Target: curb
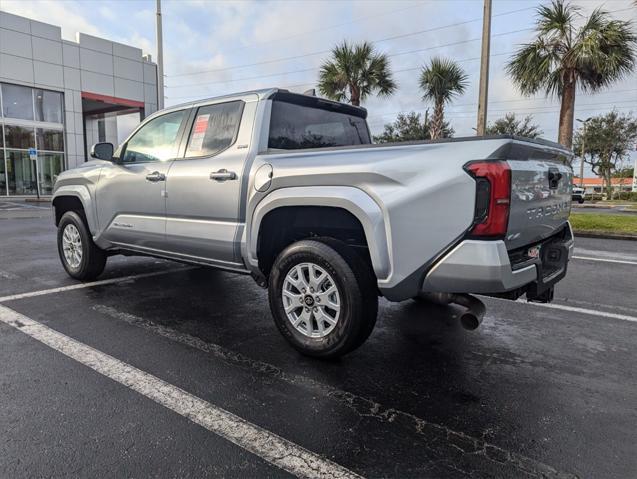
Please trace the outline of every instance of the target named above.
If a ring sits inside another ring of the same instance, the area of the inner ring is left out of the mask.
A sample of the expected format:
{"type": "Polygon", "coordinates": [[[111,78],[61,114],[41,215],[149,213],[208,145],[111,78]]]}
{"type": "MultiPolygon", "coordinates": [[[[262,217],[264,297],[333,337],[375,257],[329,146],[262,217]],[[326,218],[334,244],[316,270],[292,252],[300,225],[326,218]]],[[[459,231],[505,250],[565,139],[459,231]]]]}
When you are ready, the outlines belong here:
{"type": "Polygon", "coordinates": [[[600,232],[589,231],[573,230],[574,235],[577,237],[592,238],[605,239],[622,240],[626,240],[637,241],[637,235],[627,234],[608,233],[600,232]]]}

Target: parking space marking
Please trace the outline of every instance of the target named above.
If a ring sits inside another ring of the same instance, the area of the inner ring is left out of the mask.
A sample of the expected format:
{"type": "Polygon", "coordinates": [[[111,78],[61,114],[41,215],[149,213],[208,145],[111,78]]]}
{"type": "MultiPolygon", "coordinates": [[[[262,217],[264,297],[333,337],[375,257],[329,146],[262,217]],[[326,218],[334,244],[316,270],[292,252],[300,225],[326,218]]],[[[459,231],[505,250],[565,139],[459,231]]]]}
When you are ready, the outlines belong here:
{"type": "MultiPolygon", "coordinates": [[[[637,322],[637,317],[633,316],[609,312],[564,305],[553,303],[542,303],[528,302],[523,299],[517,299],[516,303],[526,304],[546,308],[580,313],[595,316],[600,316],[632,322],[637,322]]],[[[488,298],[504,301],[509,301],[511,300],[499,298],[490,297],[488,298]]]]}
{"type": "Polygon", "coordinates": [[[106,285],[114,284],[127,281],[146,278],[194,269],[197,267],[185,267],[177,269],[172,269],[132,275],[121,277],[76,284],[60,287],[23,293],[21,293],[0,297],[0,303],[45,295],[74,290],[106,285]]]}
{"type": "Polygon", "coordinates": [[[630,253],[618,251],[595,250],[575,247],[574,256],[592,258],[605,259],[609,259],[633,262],[637,262],[637,253],[630,253]]]}
{"type": "Polygon", "coordinates": [[[436,442],[447,442],[464,455],[463,445],[471,444],[468,454],[479,455],[486,460],[501,464],[508,464],[527,475],[550,478],[575,479],[575,475],[559,471],[547,464],[488,442],[482,438],[474,437],[393,407],[387,406],[373,400],[319,381],[311,377],[287,372],[274,364],[254,359],[239,352],[233,351],[215,343],[205,341],[200,338],[154,322],[145,318],[128,313],[109,306],[99,304],[92,307],[94,311],[166,338],[209,354],[227,363],[241,368],[272,377],[294,386],[301,387],[315,394],[321,394],[353,410],[362,417],[372,418],[387,424],[399,424],[410,429],[414,433],[424,436],[436,442]]]}
{"type": "Polygon", "coordinates": [[[571,258],[575,259],[593,261],[602,262],[615,263],[624,264],[637,265],[637,261],[620,260],[605,258],[584,257],[582,256],[574,256],[571,258]]]}
{"type": "Polygon", "coordinates": [[[272,464],[298,477],[307,478],[361,478],[357,474],[323,457],[187,392],[182,389],[50,328],[5,306],[0,306],[0,321],[18,330],[53,349],[169,409],[272,464]]]}

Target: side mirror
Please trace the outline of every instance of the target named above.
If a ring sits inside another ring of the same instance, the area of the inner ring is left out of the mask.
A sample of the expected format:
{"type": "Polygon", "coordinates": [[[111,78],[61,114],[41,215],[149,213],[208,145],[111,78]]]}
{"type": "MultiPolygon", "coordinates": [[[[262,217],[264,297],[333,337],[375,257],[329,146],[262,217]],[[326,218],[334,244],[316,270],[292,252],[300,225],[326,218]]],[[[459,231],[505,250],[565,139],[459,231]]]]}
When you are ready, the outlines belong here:
{"type": "Polygon", "coordinates": [[[112,161],[113,158],[114,148],[113,144],[108,142],[102,142],[94,144],[91,148],[90,156],[94,158],[108,161],[112,161]]]}

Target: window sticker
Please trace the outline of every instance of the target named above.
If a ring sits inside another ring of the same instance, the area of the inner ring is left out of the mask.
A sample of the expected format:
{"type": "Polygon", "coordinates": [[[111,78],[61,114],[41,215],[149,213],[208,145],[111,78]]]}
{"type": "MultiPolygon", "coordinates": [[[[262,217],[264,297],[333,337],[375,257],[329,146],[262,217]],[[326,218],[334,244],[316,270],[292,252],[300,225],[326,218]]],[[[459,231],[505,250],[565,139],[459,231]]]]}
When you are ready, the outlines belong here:
{"type": "Polygon", "coordinates": [[[201,115],[198,115],[195,122],[193,132],[190,143],[189,147],[189,151],[202,151],[203,147],[203,141],[207,131],[210,114],[205,114],[201,115]]]}

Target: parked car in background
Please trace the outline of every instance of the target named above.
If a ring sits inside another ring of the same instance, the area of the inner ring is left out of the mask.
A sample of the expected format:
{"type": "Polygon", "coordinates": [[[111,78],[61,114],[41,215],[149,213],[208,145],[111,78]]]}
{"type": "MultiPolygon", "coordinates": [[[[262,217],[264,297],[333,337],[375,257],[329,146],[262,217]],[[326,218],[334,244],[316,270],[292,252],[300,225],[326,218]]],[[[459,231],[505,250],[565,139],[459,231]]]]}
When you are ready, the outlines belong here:
{"type": "Polygon", "coordinates": [[[53,199],[60,260],[70,276],[80,280],[92,280],[102,272],[109,254],[142,254],[248,274],[269,291],[270,308],[279,331],[296,348],[309,356],[337,357],[355,349],[367,339],[376,321],[379,295],[393,301],[424,298],[464,305],[460,320],[467,329],[476,329],[484,313],[484,305],[468,293],[493,294],[513,300],[526,294],[528,301],[552,301],[554,285],[565,276],[574,241],[569,224],[571,169],[565,165],[571,153],[556,143],[510,136],[460,138],[404,144],[371,144],[366,109],[278,89],[269,89],[188,103],[151,114],[116,151],[110,143],[95,144],[91,153],[96,159],[58,176],[53,199]]]}
{"type": "Polygon", "coordinates": [[[585,189],[577,186],[576,185],[572,185],[572,193],[571,195],[572,201],[576,201],[580,204],[584,203],[585,199],[585,189]]]}

